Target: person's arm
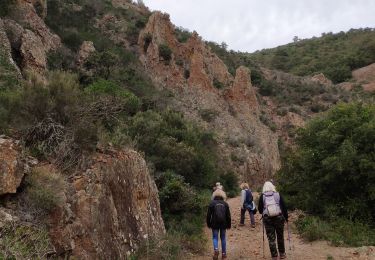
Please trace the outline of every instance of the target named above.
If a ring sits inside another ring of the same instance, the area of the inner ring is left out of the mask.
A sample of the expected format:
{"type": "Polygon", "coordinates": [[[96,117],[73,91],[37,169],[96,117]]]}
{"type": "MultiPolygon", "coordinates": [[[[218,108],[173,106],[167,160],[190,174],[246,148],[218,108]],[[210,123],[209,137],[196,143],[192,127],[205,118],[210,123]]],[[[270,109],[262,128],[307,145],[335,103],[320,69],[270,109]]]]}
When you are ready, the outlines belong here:
{"type": "Polygon", "coordinates": [[[226,204],[226,220],[228,224],[227,225],[227,229],[230,229],[231,227],[231,216],[230,209],[228,204],[226,204]]]}
{"type": "Polygon", "coordinates": [[[212,214],[212,210],[211,203],[208,208],[207,213],[206,221],[208,228],[211,228],[211,222],[212,214]]]}
{"type": "Polygon", "coordinates": [[[259,196],[258,209],[260,214],[264,213],[263,212],[263,194],[261,194],[260,198],[259,196]]]}
{"type": "Polygon", "coordinates": [[[286,222],[288,222],[288,213],[286,205],[281,195],[280,196],[280,207],[283,215],[286,222]]]}
{"type": "Polygon", "coordinates": [[[241,192],[241,207],[242,209],[246,198],[246,192],[247,191],[243,190],[241,192]]]}

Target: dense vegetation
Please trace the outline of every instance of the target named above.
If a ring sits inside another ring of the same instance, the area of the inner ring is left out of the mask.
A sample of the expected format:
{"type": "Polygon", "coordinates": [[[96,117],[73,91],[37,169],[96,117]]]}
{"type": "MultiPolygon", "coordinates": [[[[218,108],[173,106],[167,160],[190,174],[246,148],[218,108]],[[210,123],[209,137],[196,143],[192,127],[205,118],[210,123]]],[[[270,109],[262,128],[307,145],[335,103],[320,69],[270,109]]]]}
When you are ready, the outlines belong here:
{"type": "MultiPolygon", "coordinates": [[[[289,205],[302,209],[307,212],[325,219],[337,226],[338,219],[368,225],[373,225],[375,218],[375,210],[373,206],[375,202],[374,186],[375,182],[374,177],[375,165],[374,161],[375,155],[375,105],[365,105],[358,103],[353,104],[341,104],[330,110],[324,115],[309,122],[307,126],[298,132],[297,142],[298,146],[296,150],[292,152],[286,160],[278,176],[281,190],[286,196],[289,205]]],[[[374,244],[374,237],[365,244],[374,244]]]]}
{"type": "Polygon", "coordinates": [[[352,29],[347,32],[334,33],[324,33],[321,37],[301,40],[297,39],[292,43],[275,48],[258,51],[252,54],[245,54],[246,57],[251,59],[263,66],[284,71],[303,76],[310,75],[322,72],[335,83],[343,82],[351,78],[351,71],[375,62],[375,29],[367,28],[365,29],[352,29]]]}

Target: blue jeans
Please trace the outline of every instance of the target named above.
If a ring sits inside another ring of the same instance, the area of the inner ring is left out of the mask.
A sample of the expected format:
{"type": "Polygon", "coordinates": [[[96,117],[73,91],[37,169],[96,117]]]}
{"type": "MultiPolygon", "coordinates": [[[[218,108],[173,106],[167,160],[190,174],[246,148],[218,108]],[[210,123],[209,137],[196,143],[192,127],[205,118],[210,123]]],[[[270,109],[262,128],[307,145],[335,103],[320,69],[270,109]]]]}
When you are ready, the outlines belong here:
{"type": "Polygon", "coordinates": [[[214,250],[217,251],[219,250],[219,240],[218,242],[219,232],[220,234],[221,243],[222,249],[222,253],[226,254],[226,230],[224,229],[212,229],[213,242],[214,250]]]}

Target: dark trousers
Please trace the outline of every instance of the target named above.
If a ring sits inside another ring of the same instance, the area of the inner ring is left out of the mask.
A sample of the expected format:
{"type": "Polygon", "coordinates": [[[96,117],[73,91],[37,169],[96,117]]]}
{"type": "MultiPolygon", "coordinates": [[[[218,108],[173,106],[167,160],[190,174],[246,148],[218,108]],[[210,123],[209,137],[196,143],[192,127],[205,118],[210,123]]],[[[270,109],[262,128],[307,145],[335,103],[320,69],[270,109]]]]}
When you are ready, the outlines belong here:
{"type": "Polygon", "coordinates": [[[251,225],[255,225],[254,213],[251,210],[244,207],[245,208],[241,208],[241,216],[240,223],[243,224],[244,224],[245,218],[245,214],[247,210],[249,212],[251,225]]]}
{"type": "Polygon", "coordinates": [[[278,252],[279,251],[280,255],[285,253],[284,234],[284,218],[282,215],[274,217],[270,217],[264,216],[263,218],[265,229],[269,243],[270,250],[271,254],[272,257],[276,257],[278,256],[278,252]],[[276,245],[276,237],[277,239],[277,244],[278,250],[278,251],[277,250],[276,245]]]}

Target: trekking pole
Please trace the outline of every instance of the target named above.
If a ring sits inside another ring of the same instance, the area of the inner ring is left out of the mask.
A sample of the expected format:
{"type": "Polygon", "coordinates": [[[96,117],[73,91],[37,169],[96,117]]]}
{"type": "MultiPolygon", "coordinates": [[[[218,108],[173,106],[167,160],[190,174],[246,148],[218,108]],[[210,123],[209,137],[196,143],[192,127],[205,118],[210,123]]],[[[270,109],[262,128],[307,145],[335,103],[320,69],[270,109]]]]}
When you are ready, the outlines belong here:
{"type": "Polygon", "coordinates": [[[265,246],[264,243],[265,245],[264,235],[264,231],[265,227],[264,229],[264,224],[263,215],[261,219],[262,223],[262,227],[263,239],[263,260],[265,257],[265,246]]]}
{"type": "Polygon", "coordinates": [[[287,224],[288,235],[289,247],[291,258],[292,259],[293,259],[292,254],[292,250],[291,235],[290,230],[288,222],[286,222],[287,224]]]}
{"type": "Polygon", "coordinates": [[[286,227],[288,230],[288,234],[289,246],[289,250],[292,250],[291,242],[292,244],[292,242],[290,238],[290,233],[289,224],[290,223],[286,222],[286,227]]]}

